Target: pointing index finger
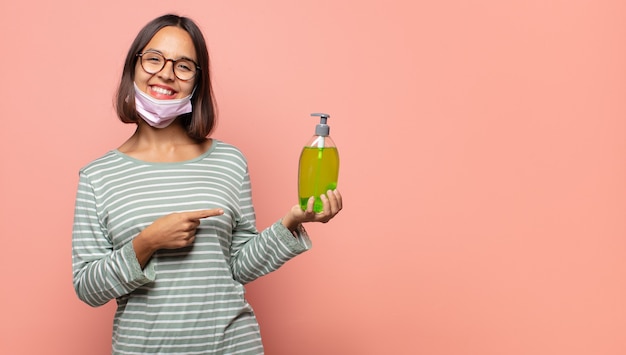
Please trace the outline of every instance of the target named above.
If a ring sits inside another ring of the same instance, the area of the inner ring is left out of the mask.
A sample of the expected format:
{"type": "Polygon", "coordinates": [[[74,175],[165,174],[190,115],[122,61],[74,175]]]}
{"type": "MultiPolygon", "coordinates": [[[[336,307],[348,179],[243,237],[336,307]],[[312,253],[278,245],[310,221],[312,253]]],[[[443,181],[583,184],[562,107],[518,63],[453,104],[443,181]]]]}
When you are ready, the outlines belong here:
{"type": "Polygon", "coordinates": [[[188,218],[192,219],[201,219],[209,217],[221,215],[225,212],[220,208],[216,208],[214,209],[201,210],[193,211],[189,212],[188,218]]]}

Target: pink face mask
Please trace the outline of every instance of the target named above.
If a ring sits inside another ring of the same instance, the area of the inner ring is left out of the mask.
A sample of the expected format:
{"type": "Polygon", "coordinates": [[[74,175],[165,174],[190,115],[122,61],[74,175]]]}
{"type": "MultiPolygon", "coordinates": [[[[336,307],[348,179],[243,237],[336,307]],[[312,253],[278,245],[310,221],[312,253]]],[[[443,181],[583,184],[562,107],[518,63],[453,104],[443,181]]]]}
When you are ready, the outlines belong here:
{"type": "Polygon", "coordinates": [[[193,94],[180,99],[166,100],[157,99],[150,96],[139,89],[135,83],[135,103],[136,109],[140,116],[151,126],[157,128],[164,128],[168,126],[179,116],[183,114],[192,112],[191,98],[193,94]]]}

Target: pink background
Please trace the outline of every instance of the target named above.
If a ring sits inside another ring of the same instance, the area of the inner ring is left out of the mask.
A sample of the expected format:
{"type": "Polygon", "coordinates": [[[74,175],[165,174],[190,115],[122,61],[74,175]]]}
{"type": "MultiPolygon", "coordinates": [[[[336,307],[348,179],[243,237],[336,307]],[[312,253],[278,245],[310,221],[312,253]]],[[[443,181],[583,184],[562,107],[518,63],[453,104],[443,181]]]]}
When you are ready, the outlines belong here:
{"type": "Polygon", "coordinates": [[[210,49],[221,121],[214,137],[238,145],[249,158],[259,228],[265,228],[296,203],[297,158],[316,125],[309,112],[330,112],[331,133],[341,153],[340,189],[345,197],[345,210],[330,224],[309,226],[315,247],[276,272],[248,285],[248,297],[256,309],[269,355],[370,354],[517,354],[626,355],[626,2],[620,0],[330,1],[58,1],[3,1],[0,8],[2,126],[0,130],[0,235],[2,239],[0,309],[0,354],[108,354],[114,303],[94,309],[80,303],[74,294],[71,277],[71,227],[78,168],[123,142],[133,129],[118,122],[112,110],[112,99],[125,53],[138,30],[153,17],[172,11],[193,17],[205,32],[210,49]]]}

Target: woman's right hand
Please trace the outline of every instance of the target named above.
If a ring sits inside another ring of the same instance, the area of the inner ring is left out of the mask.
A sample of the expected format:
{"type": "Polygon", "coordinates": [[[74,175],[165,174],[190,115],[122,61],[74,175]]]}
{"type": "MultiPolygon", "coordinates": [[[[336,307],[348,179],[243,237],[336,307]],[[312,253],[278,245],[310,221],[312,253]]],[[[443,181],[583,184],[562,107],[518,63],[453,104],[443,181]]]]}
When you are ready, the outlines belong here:
{"type": "Polygon", "coordinates": [[[201,219],[224,214],[223,209],[209,209],[207,210],[202,210],[172,213],[159,218],[137,235],[133,241],[133,245],[137,259],[143,268],[154,252],[160,249],[176,249],[185,247],[191,245],[195,239],[196,230],[200,223],[201,219]]]}

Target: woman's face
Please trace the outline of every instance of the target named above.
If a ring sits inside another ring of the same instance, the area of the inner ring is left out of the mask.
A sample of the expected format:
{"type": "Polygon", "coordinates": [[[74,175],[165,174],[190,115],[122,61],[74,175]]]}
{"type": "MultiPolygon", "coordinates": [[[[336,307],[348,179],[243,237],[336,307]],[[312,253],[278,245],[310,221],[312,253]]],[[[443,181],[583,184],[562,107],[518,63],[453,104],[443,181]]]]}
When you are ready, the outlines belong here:
{"type": "MultiPolygon", "coordinates": [[[[195,83],[195,78],[185,81],[179,79],[175,74],[173,68],[174,63],[171,61],[166,61],[162,70],[154,74],[150,74],[143,69],[141,65],[142,58],[138,58],[135,69],[135,82],[138,88],[154,98],[163,100],[184,98],[192,93],[195,83]]],[[[166,60],[169,59],[177,60],[183,58],[190,59],[197,62],[195,49],[190,35],[184,30],[178,27],[170,26],[163,28],[157,32],[146,46],[142,49],[142,53],[148,52],[156,52],[162,55],[166,60]]]]}

